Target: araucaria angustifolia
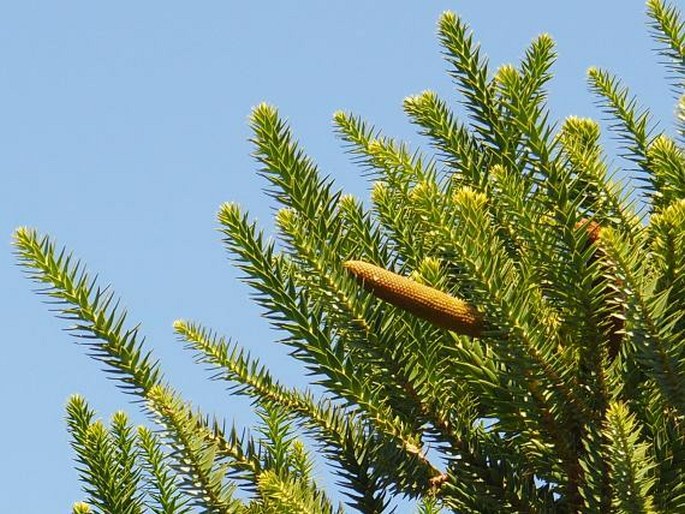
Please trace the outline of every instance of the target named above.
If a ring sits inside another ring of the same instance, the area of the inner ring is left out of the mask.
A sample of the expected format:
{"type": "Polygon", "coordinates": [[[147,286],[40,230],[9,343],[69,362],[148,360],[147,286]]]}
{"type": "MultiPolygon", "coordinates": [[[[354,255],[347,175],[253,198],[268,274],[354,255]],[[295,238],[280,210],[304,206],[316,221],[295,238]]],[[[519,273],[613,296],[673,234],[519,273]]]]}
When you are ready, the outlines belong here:
{"type": "Polygon", "coordinates": [[[617,77],[602,69],[590,68],[587,79],[633,169],[632,177],[609,170],[598,123],[578,116],[552,123],[546,104],[546,87],[555,58],[554,41],[544,33],[531,42],[520,63],[491,70],[465,22],[449,11],[439,19],[439,39],[466,115],[457,116],[446,101],[430,90],[404,100],[404,110],[431,146],[425,153],[394,140],[351,113],[334,114],[338,137],[373,183],[369,204],[341,192],[302,151],[275,107],[260,104],[250,114],[255,155],[269,195],[278,206],[276,243],[265,235],[236,203],[222,204],[218,217],[226,248],[250,286],[269,323],[285,335],[281,341],[304,363],[321,394],[285,386],[240,346],[191,321],[174,323],[179,338],[237,394],[251,397],[261,422],[251,431],[230,430],[197,410],[165,380],[162,369],[109,288],[101,287],[75,258],[32,229],[18,228],[14,242],[19,262],[87,346],[90,354],[153,416],[156,427],[134,427],[123,412],[104,425],[81,396],[69,399],[66,418],[86,498],[73,506],[73,513],[278,513],[389,512],[397,496],[415,499],[417,513],[459,512],[528,513],[685,512],[685,62],[685,26],[678,9],[659,0],[647,2],[649,22],[678,98],[675,136],[656,129],[648,114],[617,77]],[[335,498],[318,483],[303,435],[329,463],[340,487],[335,498]],[[638,179],[635,196],[628,180],[638,179]]]}

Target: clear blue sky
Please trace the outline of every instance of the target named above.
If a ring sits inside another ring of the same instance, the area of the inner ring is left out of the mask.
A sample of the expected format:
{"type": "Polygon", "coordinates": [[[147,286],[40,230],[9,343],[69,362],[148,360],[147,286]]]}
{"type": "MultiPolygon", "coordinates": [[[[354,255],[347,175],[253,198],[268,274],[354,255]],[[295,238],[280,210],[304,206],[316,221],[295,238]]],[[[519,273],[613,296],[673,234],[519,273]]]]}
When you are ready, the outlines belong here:
{"type": "Polygon", "coordinates": [[[286,358],[228,262],[216,229],[215,212],[222,201],[238,201],[269,228],[271,211],[250,156],[246,118],[252,106],[264,100],[277,105],[310,155],[348,191],[366,197],[367,186],[332,134],[331,116],[336,109],[351,110],[414,145],[423,145],[400,111],[402,98],[430,88],[455,101],[436,40],[436,21],[442,10],[453,9],[469,21],[494,65],[515,61],[533,36],[547,31],[557,40],[559,57],[551,90],[551,107],[557,119],[572,114],[601,117],[586,86],[585,71],[592,64],[616,71],[668,129],[672,127],[673,101],[646,30],[643,0],[510,1],[362,1],[143,2],[23,1],[0,5],[0,231],[0,317],[4,329],[0,367],[2,402],[0,488],[0,513],[68,512],[72,501],[82,499],[63,422],[65,401],[71,393],[82,393],[105,419],[116,409],[138,411],[62,328],[15,266],[9,239],[15,226],[31,225],[65,243],[121,295],[132,319],[143,321],[143,330],[172,382],[199,404],[241,424],[249,422],[247,401],[228,397],[221,383],[206,383],[206,376],[172,335],[171,322],[178,317],[198,320],[240,341],[272,366],[275,375],[291,383],[302,383],[299,367],[286,358]]]}

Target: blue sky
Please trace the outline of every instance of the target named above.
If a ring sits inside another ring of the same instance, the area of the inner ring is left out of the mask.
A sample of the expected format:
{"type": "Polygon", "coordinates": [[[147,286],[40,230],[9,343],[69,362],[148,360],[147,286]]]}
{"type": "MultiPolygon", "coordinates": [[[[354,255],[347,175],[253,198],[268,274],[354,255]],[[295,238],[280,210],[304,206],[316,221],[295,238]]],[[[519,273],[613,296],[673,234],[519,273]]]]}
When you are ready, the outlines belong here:
{"type": "Polygon", "coordinates": [[[446,74],[435,34],[438,15],[449,8],[469,21],[493,65],[516,61],[534,35],[547,31],[557,40],[559,56],[549,102],[555,119],[572,114],[601,118],[586,85],[585,71],[595,64],[617,72],[668,130],[672,128],[673,99],[648,35],[642,0],[552,2],[539,0],[417,1],[181,2],[24,1],[0,5],[0,232],[3,243],[0,253],[0,321],[5,328],[0,369],[3,411],[0,436],[4,448],[0,473],[0,512],[66,512],[81,495],[64,425],[64,405],[70,393],[83,393],[105,419],[122,407],[141,420],[136,409],[63,329],[65,324],[52,316],[15,265],[10,246],[11,231],[22,224],[36,227],[70,248],[121,295],[133,321],[140,321],[170,380],[198,404],[241,424],[249,423],[248,402],[228,396],[222,383],[207,383],[207,376],[172,334],[171,322],[179,317],[199,321],[239,341],[271,366],[275,375],[290,383],[302,385],[301,368],[285,355],[230,265],[220,242],[215,215],[221,202],[237,201],[269,228],[272,210],[250,155],[246,118],[252,106],[264,100],[278,106],[307,152],[349,192],[367,198],[368,186],[333,135],[331,118],[336,109],[353,110],[391,135],[425,146],[402,115],[401,99],[429,88],[454,101],[458,98],[446,74]]]}

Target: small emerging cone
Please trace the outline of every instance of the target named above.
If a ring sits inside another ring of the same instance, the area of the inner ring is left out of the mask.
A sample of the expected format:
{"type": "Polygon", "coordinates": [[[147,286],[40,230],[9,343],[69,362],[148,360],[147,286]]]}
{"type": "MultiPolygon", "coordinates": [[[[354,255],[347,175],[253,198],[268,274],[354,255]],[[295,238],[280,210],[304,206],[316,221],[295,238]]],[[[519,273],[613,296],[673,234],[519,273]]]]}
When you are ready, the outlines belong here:
{"type": "Polygon", "coordinates": [[[583,218],[577,222],[575,226],[578,228],[585,227],[588,234],[588,240],[589,244],[596,244],[600,237],[601,230],[601,226],[595,221],[583,218]]]}
{"type": "Polygon", "coordinates": [[[474,307],[445,293],[369,263],[361,261],[346,261],[343,266],[369,291],[376,296],[419,317],[423,318],[440,327],[448,329],[456,333],[472,336],[480,335],[483,323],[482,316],[474,307]]]}

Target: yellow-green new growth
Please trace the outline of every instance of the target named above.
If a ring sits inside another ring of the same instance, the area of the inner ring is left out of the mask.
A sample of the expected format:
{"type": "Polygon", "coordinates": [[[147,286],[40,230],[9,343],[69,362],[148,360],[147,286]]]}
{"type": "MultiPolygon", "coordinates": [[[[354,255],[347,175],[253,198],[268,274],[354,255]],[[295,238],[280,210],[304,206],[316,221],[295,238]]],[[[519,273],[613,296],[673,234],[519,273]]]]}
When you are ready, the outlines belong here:
{"type": "Polygon", "coordinates": [[[427,320],[436,325],[454,332],[475,337],[481,334],[482,326],[482,315],[472,306],[462,300],[455,298],[448,294],[405,277],[363,261],[347,261],[343,265],[353,276],[359,280],[366,289],[376,296],[419,317],[427,320]]]}

